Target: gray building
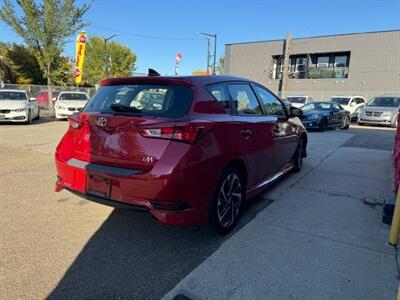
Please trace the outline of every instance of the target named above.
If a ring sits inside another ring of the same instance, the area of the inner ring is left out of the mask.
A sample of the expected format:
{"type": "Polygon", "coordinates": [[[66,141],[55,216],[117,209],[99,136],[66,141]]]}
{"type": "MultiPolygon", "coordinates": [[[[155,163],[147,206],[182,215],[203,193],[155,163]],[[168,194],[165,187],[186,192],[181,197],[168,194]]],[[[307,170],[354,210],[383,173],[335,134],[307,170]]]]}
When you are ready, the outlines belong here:
{"type": "Polygon", "coordinates": [[[309,95],[316,99],[326,100],[333,96],[342,96],[359,95],[368,98],[378,95],[400,93],[400,30],[388,31],[360,33],[300,38],[291,39],[288,49],[289,53],[288,76],[285,93],[281,91],[284,60],[284,55],[285,40],[275,40],[227,44],[225,48],[225,74],[247,77],[259,82],[281,96],[309,95]]]}

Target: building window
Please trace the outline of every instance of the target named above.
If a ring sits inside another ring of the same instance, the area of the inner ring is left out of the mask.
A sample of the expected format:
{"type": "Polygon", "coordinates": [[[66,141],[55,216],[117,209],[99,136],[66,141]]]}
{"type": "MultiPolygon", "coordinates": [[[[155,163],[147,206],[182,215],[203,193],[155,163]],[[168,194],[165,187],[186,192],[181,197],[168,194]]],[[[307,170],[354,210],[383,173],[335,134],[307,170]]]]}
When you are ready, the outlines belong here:
{"type": "Polygon", "coordinates": [[[345,55],[337,55],[339,56],[335,56],[334,62],[334,66],[337,67],[347,67],[347,56],[345,55]]]}
{"type": "MultiPolygon", "coordinates": [[[[334,52],[330,53],[297,54],[289,56],[288,77],[291,79],[309,79],[348,78],[350,56],[351,52],[334,52]]],[[[273,64],[270,73],[270,79],[282,79],[284,64],[283,56],[273,56],[273,64]]]]}
{"type": "Polygon", "coordinates": [[[329,67],[329,56],[318,56],[317,59],[317,67],[320,68],[324,68],[329,67]]]}

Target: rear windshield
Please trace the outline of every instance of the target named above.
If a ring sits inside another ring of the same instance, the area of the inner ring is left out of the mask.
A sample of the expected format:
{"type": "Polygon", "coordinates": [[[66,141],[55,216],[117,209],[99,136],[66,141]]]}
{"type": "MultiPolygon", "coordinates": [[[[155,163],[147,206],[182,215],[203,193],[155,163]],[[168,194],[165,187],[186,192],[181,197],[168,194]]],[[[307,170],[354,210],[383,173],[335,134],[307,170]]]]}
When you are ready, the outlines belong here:
{"type": "Polygon", "coordinates": [[[287,100],[288,102],[293,103],[303,103],[303,105],[306,101],[306,97],[288,97],[287,100]]]}
{"type": "Polygon", "coordinates": [[[124,85],[104,86],[100,88],[96,94],[90,101],[84,110],[86,112],[113,113],[118,113],[139,115],[172,118],[179,118],[185,116],[189,111],[192,100],[192,90],[183,86],[173,85],[157,85],[140,84],[136,85],[124,85]],[[123,110],[114,109],[117,105],[127,108],[123,110]]]}
{"type": "Polygon", "coordinates": [[[24,92],[10,91],[0,91],[0,100],[27,100],[26,94],[24,92]]]}
{"type": "Polygon", "coordinates": [[[400,98],[394,97],[378,97],[371,99],[367,104],[367,106],[374,107],[399,107],[400,103],[400,98]]]}
{"type": "Polygon", "coordinates": [[[86,94],[78,93],[63,93],[59,96],[59,100],[88,100],[88,98],[86,94]]]}
{"type": "Polygon", "coordinates": [[[342,105],[348,105],[348,103],[350,99],[351,98],[341,97],[332,97],[331,100],[331,102],[335,102],[342,105]]]}

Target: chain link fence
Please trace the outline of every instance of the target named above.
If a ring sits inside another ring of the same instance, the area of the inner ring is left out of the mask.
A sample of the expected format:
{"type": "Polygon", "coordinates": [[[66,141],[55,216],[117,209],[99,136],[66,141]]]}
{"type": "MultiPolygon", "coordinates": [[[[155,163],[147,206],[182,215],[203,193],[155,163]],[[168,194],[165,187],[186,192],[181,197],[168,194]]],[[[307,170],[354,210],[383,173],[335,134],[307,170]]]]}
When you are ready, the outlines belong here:
{"type": "MultiPolygon", "coordinates": [[[[0,88],[5,89],[14,89],[27,91],[30,97],[34,97],[38,100],[38,105],[43,109],[48,109],[48,86],[44,85],[32,85],[10,84],[3,84],[0,88]]],[[[86,87],[64,86],[52,86],[53,98],[55,98],[60,92],[65,91],[73,91],[84,92],[88,94],[89,96],[93,96],[95,92],[95,87],[86,87]]]]}

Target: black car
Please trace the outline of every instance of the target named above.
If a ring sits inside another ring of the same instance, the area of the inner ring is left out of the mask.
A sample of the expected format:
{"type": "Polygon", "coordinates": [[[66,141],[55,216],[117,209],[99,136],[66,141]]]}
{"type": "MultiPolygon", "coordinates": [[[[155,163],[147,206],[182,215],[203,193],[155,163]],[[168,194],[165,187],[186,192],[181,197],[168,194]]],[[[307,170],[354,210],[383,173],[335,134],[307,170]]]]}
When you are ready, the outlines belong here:
{"type": "Polygon", "coordinates": [[[318,129],[324,131],[330,128],[348,129],[351,123],[351,119],[350,112],[346,111],[341,105],[337,103],[327,102],[313,102],[305,105],[301,108],[303,114],[301,118],[302,122],[307,129],[318,129]]]}

